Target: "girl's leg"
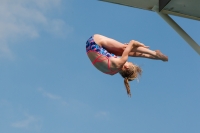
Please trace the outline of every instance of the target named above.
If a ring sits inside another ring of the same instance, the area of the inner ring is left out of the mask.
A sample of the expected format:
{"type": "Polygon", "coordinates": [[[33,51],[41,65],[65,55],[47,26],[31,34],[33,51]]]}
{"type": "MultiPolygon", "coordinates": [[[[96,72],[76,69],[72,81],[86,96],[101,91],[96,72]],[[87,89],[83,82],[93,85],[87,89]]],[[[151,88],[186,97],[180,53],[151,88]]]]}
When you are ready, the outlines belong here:
{"type": "Polygon", "coordinates": [[[134,57],[142,57],[147,58],[154,59],[158,60],[159,59],[163,61],[168,61],[168,57],[164,55],[158,50],[153,51],[149,49],[142,47],[137,47],[132,49],[132,53],[130,53],[130,56],[134,55],[132,56],[137,55],[134,57]],[[137,54],[138,53],[140,54],[137,54]]]}
{"type": "Polygon", "coordinates": [[[109,52],[114,54],[118,56],[121,56],[123,52],[127,46],[128,45],[125,45],[122,43],[115,40],[111,38],[106,37],[98,34],[95,34],[94,37],[94,41],[95,41],[97,45],[99,45],[103,47],[109,52]]]}
{"type": "Polygon", "coordinates": [[[132,51],[133,52],[137,52],[149,54],[153,56],[156,56],[156,52],[152,50],[142,47],[135,47],[137,48],[133,48],[132,51]]]}
{"type": "MultiPolygon", "coordinates": [[[[99,45],[103,47],[109,52],[114,54],[118,56],[121,56],[124,50],[126,49],[127,45],[124,45],[124,44],[117,41],[113,39],[100,35],[95,35],[94,38],[95,42],[99,45]]],[[[137,48],[133,48],[132,52],[136,52],[135,56],[133,57],[143,57],[153,59],[155,58],[160,59],[164,61],[167,61],[168,60],[166,56],[165,56],[159,51],[155,51],[142,47],[135,47],[137,48]],[[137,54],[137,52],[141,53],[144,55],[137,54]]],[[[132,53],[131,55],[129,56],[133,55],[132,53]]]]}
{"type": "Polygon", "coordinates": [[[129,56],[134,57],[139,57],[152,59],[157,60],[161,60],[155,56],[153,56],[149,54],[137,52],[131,52],[130,51],[129,56]]]}

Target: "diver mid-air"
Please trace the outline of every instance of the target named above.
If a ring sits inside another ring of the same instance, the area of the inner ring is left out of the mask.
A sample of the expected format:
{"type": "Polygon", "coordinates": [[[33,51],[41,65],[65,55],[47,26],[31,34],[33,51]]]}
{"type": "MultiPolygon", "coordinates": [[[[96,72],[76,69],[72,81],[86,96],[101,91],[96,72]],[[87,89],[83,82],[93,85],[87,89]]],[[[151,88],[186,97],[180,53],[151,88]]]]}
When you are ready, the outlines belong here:
{"type": "Polygon", "coordinates": [[[124,78],[124,82],[127,92],[128,95],[131,96],[129,81],[131,81],[135,79],[140,75],[141,75],[142,71],[140,67],[132,63],[127,61],[129,56],[132,57],[140,57],[158,60],[167,61],[168,61],[168,57],[163,54],[158,50],[153,51],[149,49],[149,46],[146,46],[138,41],[132,40],[128,43],[124,44],[117,41],[113,39],[103,36],[104,35],[95,34],[87,40],[86,45],[86,51],[88,56],[92,63],[97,69],[106,74],[113,75],[117,73],[121,73],[119,74],[124,78]]]}

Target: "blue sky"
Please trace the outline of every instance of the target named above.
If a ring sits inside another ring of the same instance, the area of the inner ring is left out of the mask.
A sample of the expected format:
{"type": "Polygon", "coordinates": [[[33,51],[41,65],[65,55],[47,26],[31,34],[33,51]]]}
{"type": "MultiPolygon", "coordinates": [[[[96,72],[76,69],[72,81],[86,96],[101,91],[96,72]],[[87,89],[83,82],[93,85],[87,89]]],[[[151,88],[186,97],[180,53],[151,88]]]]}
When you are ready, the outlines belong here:
{"type": "MultiPolygon", "coordinates": [[[[175,133],[179,132],[184,133],[200,133],[200,70],[200,59],[198,54],[168,25],[155,13],[143,10],[92,0],[83,1],[77,0],[1,0],[0,11],[0,103],[0,133],[84,133],[125,133],[129,132],[140,133],[175,133]],[[85,52],[85,43],[88,38],[95,33],[98,33],[113,38],[124,43],[128,42],[132,39],[140,41],[154,50],[159,49],[164,53],[169,56],[169,62],[165,62],[139,58],[131,58],[128,60],[141,66],[143,70],[142,76],[138,82],[134,81],[130,83],[132,94],[130,99],[126,94],[123,80],[120,75],[110,76],[106,75],[96,70],[90,62],[85,52]]],[[[196,42],[200,44],[200,22],[183,18],[171,16],[196,42]]]]}

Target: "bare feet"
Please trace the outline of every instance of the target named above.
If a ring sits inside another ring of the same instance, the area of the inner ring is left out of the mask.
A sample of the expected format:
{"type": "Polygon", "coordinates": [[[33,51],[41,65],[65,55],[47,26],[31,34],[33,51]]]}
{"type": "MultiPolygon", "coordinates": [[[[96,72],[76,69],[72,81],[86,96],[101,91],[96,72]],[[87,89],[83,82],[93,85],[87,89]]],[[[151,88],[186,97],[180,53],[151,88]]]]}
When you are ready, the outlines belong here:
{"type": "Polygon", "coordinates": [[[155,50],[156,54],[156,56],[158,59],[162,59],[161,60],[166,62],[167,60],[168,62],[168,57],[163,54],[158,50],[155,50]]]}

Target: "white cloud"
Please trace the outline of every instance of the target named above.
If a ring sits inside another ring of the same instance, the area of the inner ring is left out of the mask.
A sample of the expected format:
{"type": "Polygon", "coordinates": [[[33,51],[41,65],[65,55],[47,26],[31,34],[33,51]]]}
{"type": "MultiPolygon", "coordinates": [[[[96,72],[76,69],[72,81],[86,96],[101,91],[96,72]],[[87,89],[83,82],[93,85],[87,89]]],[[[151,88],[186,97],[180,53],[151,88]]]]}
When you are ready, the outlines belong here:
{"type": "Polygon", "coordinates": [[[8,123],[11,127],[15,128],[19,128],[29,130],[40,131],[40,130],[42,127],[42,119],[38,117],[31,115],[27,113],[23,113],[26,111],[24,110],[19,110],[15,108],[15,105],[14,105],[8,101],[4,99],[2,99],[1,101],[0,99],[1,116],[3,116],[1,119],[0,123],[4,124],[0,126],[7,126],[8,123]],[[23,119],[16,121],[16,119],[19,119],[19,115],[20,117],[22,113],[23,119]],[[5,121],[7,122],[4,122],[5,121]]]}
{"type": "Polygon", "coordinates": [[[44,96],[50,98],[48,99],[57,100],[61,100],[61,97],[50,93],[45,91],[43,88],[39,88],[38,91],[39,89],[40,93],[41,91],[44,96]]]}
{"type": "Polygon", "coordinates": [[[38,91],[40,91],[44,97],[46,97],[52,100],[54,100],[58,102],[58,103],[64,107],[68,107],[69,105],[69,103],[64,100],[63,99],[62,97],[48,92],[44,90],[44,89],[40,87],[39,89],[38,87],[38,91]]]}
{"type": "Polygon", "coordinates": [[[84,103],[81,101],[74,99],[68,99],[67,101],[63,98],[61,96],[50,93],[45,90],[41,87],[40,86],[37,90],[46,98],[50,99],[51,101],[49,102],[55,103],[56,101],[56,105],[57,105],[62,108],[62,110],[72,111],[74,113],[85,112],[83,111],[87,112],[88,110],[92,110],[90,106],[88,104],[84,103]]]}
{"type": "Polygon", "coordinates": [[[100,111],[95,114],[95,118],[103,120],[109,120],[109,112],[105,111],[100,111]]]}
{"type": "Polygon", "coordinates": [[[61,99],[61,97],[54,95],[50,93],[44,93],[44,95],[51,99],[61,99]]]}
{"type": "MultiPolygon", "coordinates": [[[[2,40],[1,39],[0,37],[0,58],[6,58],[13,59],[13,55],[6,42],[2,40]]],[[[0,27],[0,29],[1,29],[1,28],[0,27]]]]}
{"type": "Polygon", "coordinates": [[[12,58],[11,57],[13,56],[11,51],[9,47],[11,42],[16,42],[16,40],[19,40],[25,38],[36,38],[40,36],[40,31],[45,31],[51,33],[51,34],[63,37],[63,36],[72,31],[72,28],[66,24],[66,22],[61,19],[57,18],[53,18],[51,17],[51,13],[55,13],[59,11],[62,6],[62,0],[0,0],[1,4],[0,5],[0,57],[4,57],[3,56],[12,58]]]}
{"type": "Polygon", "coordinates": [[[25,117],[27,117],[23,120],[18,121],[11,124],[12,127],[17,128],[29,129],[33,130],[37,130],[37,131],[41,129],[41,119],[31,115],[27,114],[25,114],[25,117]]]}

